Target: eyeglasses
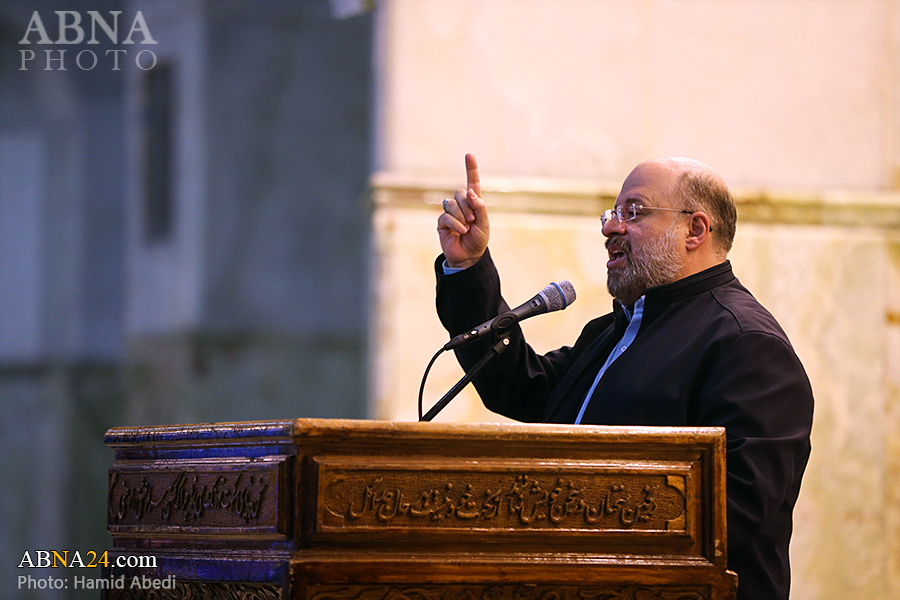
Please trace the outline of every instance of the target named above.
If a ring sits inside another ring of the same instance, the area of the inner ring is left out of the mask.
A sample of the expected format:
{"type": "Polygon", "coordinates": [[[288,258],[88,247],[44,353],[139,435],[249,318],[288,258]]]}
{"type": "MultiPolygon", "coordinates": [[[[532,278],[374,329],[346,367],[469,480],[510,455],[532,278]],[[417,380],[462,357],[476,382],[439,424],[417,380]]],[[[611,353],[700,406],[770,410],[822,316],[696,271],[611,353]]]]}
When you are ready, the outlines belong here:
{"type": "Polygon", "coordinates": [[[628,204],[620,205],[614,208],[603,211],[600,217],[602,226],[609,222],[614,216],[621,222],[633,221],[643,214],[644,211],[655,210],[678,212],[685,214],[694,214],[695,211],[691,211],[683,209],[658,207],[646,207],[640,204],[633,204],[628,204]]]}

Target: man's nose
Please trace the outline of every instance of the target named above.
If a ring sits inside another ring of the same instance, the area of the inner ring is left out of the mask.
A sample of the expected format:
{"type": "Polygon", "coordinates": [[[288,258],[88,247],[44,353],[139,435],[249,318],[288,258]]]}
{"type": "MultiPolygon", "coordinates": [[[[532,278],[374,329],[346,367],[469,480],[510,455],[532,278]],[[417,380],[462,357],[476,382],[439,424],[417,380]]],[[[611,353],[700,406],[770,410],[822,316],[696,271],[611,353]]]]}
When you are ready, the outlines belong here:
{"type": "Polygon", "coordinates": [[[617,218],[614,214],[613,217],[606,222],[602,227],[602,234],[608,238],[616,234],[623,235],[626,230],[626,225],[617,218]]]}

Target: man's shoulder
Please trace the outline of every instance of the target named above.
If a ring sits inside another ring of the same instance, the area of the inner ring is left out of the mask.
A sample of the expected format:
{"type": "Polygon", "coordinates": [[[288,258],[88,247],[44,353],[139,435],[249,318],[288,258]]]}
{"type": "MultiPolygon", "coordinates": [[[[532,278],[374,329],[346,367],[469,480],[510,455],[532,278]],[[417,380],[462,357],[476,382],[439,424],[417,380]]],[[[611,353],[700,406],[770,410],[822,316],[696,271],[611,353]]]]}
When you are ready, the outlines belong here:
{"type": "Polygon", "coordinates": [[[738,280],[734,279],[729,283],[715,287],[710,292],[716,303],[722,310],[723,316],[733,322],[739,333],[767,333],[787,340],[785,333],[776,319],[738,280]]]}

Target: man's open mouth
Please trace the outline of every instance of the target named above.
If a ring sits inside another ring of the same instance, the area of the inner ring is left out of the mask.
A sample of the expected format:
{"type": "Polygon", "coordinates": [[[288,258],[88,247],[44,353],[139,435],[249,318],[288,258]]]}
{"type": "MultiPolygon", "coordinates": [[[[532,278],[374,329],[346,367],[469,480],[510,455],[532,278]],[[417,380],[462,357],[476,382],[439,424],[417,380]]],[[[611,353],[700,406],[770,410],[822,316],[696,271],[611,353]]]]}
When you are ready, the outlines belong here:
{"type": "Polygon", "coordinates": [[[621,267],[624,266],[628,255],[625,249],[616,244],[609,244],[607,248],[609,256],[609,260],[606,265],[608,269],[621,267]]]}

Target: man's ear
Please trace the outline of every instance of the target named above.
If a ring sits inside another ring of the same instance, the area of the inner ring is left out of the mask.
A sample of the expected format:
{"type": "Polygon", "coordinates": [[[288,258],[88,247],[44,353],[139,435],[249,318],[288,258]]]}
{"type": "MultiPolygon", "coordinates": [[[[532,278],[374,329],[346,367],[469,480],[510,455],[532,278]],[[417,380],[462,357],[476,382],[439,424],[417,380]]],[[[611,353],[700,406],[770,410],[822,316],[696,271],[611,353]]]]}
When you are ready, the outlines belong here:
{"type": "Polygon", "coordinates": [[[686,248],[689,252],[695,250],[709,241],[711,228],[711,223],[707,214],[701,211],[696,211],[690,217],[686,241],[686,248]]]}

